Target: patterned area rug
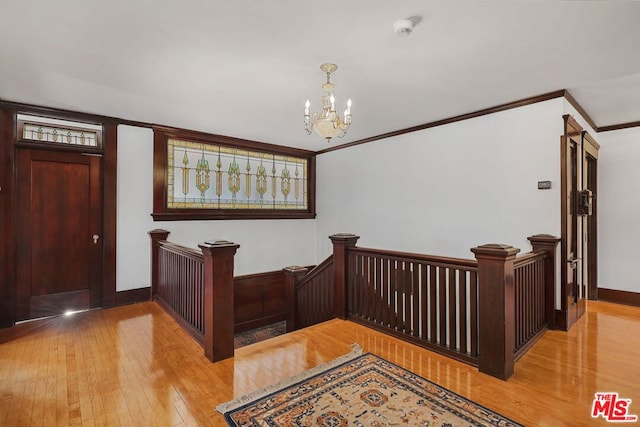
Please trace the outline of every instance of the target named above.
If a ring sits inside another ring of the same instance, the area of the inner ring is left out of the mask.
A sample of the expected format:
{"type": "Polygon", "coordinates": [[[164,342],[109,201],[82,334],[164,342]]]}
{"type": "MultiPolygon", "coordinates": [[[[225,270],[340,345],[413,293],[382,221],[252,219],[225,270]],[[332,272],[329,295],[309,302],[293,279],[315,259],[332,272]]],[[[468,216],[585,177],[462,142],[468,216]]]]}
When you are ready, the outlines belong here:
{"type": "Polygon", "coordinates": [[[432,427],[473,426],[521,426],[515,422],[433,383],[373,354],[361,354],[361,349],[357,347],[349,354],[341,357],[329,364],[320,366],[299,376],[219,406],[215,409],[223,413],[229,426],[325,426],[340,427],[349,425],[382,427],[395,425],[432,427]]]}

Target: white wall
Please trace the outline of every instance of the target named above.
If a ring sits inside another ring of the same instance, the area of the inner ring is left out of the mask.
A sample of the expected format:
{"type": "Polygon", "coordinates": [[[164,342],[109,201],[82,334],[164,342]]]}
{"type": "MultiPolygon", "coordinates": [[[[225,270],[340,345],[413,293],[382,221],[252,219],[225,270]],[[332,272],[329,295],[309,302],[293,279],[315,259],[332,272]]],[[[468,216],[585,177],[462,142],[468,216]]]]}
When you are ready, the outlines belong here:
{"type": "Polygon", "coordinates": [[[147,232],[155,228],[150,214],[153,203],[152,184],[153,133],[150,129],[119,125],[118,130],[117,176],[116,279],[116,290],[120,291],[150,286],[150,244],[147,232]]]}
{"type": "Polygon", "coordinates": [[[117,234],[117,291],[133,289],[150,285],[150,244],[147,232],[158,227],[171,232],[168,240],[194,248],[205,240],[224,239],[240,244],[235,260],[235,276],[277,270],[289,265],[307,265],[316,263],[315,220],[250,220],[174,221],[154,222],[151,216],[153,201],[153,130],[120,125],[118,129],[118,179],[117,234]]]}
{"type": "Polygon", "coordinates": [[[563,98],[548,101],[328,153],[319,156],[317,163],[318,227],[318,254],[321,259],[330,253],[331,246],[327,236],[337,232],[351,232],[361,236],[359,246],[468,258],[473,258],[470,248],[485,243],[506,243],[520,248],[523,253],[532,250],[525,237],[539,233],[560,234],[560,137],[563,132],[563,98]],[[537,190],[539,180],[552,180],[552,190],[537,190]]]}
{"type": "Polygon", "coordinates": [[[640,208],[640,127],[630,129],[599,133],[596,140],[601,144],[598,161],[598,255],[599,259],[598,280],[599,287],[640,293],[640,279],[636,269],[638,261],[638,249],[640,241],[640,227],[638,223],[640,208]]]}

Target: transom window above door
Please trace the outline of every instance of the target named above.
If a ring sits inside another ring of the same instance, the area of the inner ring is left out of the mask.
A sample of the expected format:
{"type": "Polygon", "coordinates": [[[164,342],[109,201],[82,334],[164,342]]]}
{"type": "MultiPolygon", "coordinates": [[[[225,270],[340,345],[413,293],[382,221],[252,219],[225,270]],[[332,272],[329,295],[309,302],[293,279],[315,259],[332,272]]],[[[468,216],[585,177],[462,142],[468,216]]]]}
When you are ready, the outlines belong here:
{"type": "Polygon", "coordinates": [[[31,143],[61,147],[73,147],[93,149],[102,149],[102,125],[54,119],[42,117],[19,114],[17,124],[17,133],[19,142],[31,143]]]}

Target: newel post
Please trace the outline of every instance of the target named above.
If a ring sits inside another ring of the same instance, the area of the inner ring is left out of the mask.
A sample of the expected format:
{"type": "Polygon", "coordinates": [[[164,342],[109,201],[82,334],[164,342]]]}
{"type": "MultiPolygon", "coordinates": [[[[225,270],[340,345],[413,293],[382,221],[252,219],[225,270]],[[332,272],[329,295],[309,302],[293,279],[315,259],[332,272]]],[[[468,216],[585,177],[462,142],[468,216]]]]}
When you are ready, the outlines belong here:
{"type": "Polygon", "coordinates": [[[528,237],[534,251],[542,250],[546,252],[546,257],[544,261],[544,279],[545,283],[544,287],[545,297],[545,317],[547,325],[549,329],[555,329],[555,304],[556,272],[556,258],[557,246],[561,239],[552,235],[544,234],[540,234],[528,237]]]}
{"type": "Polygon", "coordinates": [[[158,278],[159,258],[159,247],[158,243],[161,241],[165,241],[170,233],[169,231],[161,229],[155,229],[148,232],[151,239],[151,288],[150,299],[153,299],[155,294],[157,293],[158,278]]]}
{"type": "Polygon", "coordinates": [[[299,284],[308,271],[308,268],[297,266],[290,266],[283,269],[285,276],[286,298],[287,305],[286,332],[292,332],[298,328],[298,316],[297,293],[296,291],[299,284]]]}
{"type": "Polygon", "coordinates": [[[204,348],[206,357],[213,362],[219,361],[234,356],[234,257],[239,245],[232,242],[221,240],[216,240],[203,243],[198,245],[202,251],[204,260],[204,348]]]}
{"type": "Polygon", "coordinates": [[[508,379],[514,372],[515,328],[514,271],[514,261],[519,249],[508,245],[494,244],[487,244],[470,249],[475,254],[478,264],[478,370],[482,372],[504,380],[508,379]]]}
{"type": "Polygon", "coordinates": [[[333,257],[334,279],[334,312],[335,316],[342,319],[346,319],[347,309],[347,284],[349,263],[348,260],[348,252],[349,248],[354,248],[360,236],[349,233],[340,233],[329,236],[333,244],[333,257]]]}

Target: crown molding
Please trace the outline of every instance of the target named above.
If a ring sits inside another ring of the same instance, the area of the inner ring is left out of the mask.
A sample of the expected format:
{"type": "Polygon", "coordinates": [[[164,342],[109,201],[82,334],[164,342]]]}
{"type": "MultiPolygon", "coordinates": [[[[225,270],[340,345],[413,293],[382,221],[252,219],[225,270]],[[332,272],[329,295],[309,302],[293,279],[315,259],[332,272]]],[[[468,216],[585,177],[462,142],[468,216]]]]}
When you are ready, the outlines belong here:
{"type": "MultiPolygon", "coordinates": [[[[562,97],[566,97],[567,89],[563,89],[543,94],[526,98],[473,112],[449,118],[439,120],[419,125],[366,138],[348,143],[327,148],[316,152],[318,155],[327,153],[333,151],[351,147],[384,139],[405,134],[440,126],[470,119],[511,109],[546,101],[562,97]]],[[[576,109],[577,102],[574,99],[576,109]]]]}
{"type": "Polygon", "coordinates": [[[640,127],[640,121],[598,127],[594,121],[586,111],[571,94],[567,88],[544,94],[527,98],[485,109],[453,117],[427,123],[374,136],[343,144],[330,147],[316,152],[317,155],[351,147],[397,136],[422,130],[470,119],[507,110],[563,97],[568,101],[585,120],[595,132],[602,132],[611,131],[636,127],[640,127]]]}
{"type": "Polygon", "coordinates": [[[584,119],[591,128],[596,132],[600,131],[597,126],[593,120],[580,104],[578,103],[568,90],[565,90],[563,95],[568,102],[573,106],[584,119]]]}
{"type": "Polygon", "coordinates": [[[618,130],[626,129],[634,127],[640,127],[640,121],[636,121],[632,122],[624,123],[619,124],[604,126],[598,128],[598,132],[604,132],[618,130]]]}

